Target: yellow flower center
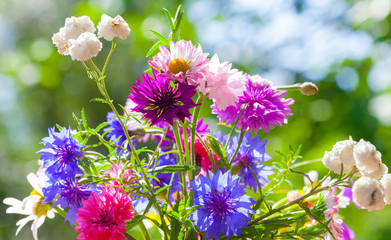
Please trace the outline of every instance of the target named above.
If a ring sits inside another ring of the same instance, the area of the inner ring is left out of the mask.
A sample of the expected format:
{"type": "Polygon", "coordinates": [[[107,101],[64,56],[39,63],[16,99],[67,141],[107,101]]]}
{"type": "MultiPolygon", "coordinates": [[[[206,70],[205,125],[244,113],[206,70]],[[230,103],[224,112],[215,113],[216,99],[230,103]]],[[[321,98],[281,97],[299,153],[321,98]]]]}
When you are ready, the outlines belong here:
{"type": "Polygon", "coordinates": [[[42,195],[36,190],[34,188],[30,194],[30,196],[34,195],[38,195],[42,197],[42,195]]]}
{"type": "Polygon", "coordinates": [[[168,66],[170,72],[176,74],[180,72],[185,73],[190,70],[190,67],[187,62],[183,59],[178,58],[171,61],[170,62],[168,66]]]}
{"type": "Polygon", "coordinates": [[[44,196],[43,196],[36,190],[34,188],[30,194],[30,196],[35,195],[41,196],[39,200],[33,208],[33,212],[38,218],[42,216],[46,216],[48,211],[52,209],[52,207],[50,203],[46,203],[42,204],[43,199],[44,201],[44,196]]]}
{"type": "Polygon", "coordinates": [[[44,198],[43,195],[33,208],[33,212],[38,218],[42,216],[46,216],[48,211],[52,209],[52,207],[50,203],[46,203],[42,204],[44,198]]]}

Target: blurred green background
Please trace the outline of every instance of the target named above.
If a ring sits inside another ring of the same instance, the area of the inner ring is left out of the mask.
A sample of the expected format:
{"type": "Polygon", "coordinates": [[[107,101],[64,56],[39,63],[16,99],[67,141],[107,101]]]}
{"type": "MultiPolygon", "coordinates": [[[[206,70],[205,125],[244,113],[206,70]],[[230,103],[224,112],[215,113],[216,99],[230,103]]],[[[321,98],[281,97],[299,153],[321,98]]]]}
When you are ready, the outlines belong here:
{"type": "MultiPolygon", "coordinates": [[[[232,62],[234,67],[250,74],[258,74],[270,80],[277,86],[308,81],[316,82],[320,90],[315,96],[305,96],[291,91],[287,96],[295,99],[288,125],[272,129],[269,134],[261,134],[269,141],[266,152],[275,157],[274,150],[287,150],[289,145],[296,147],[303,143],[302,154],[304,160],[321,158],[326,150],[330,150],[336,141],[344,140],[351,136],[357,141],[361,138],[372,142],[383,155],[383,162],[391,167],[391,17],[391,0],[368,0],[364,1],[342,0],[192,0],[185,1],[121,0],[1,0],[0,5],[0,198],[11,197],[23,200],[32,190],[25,177],[30,172],[36,172],[40,138],[47,136],[47,128],[57,123],[63,126],[74,126],[72,112],[78,114],[84,107],[90,125],[95,126],[104,120],[109,107],[89,100],[99,95],[94,82],[87,77],[81,64],[71,61],[70,56],[60,56],[51,41],[51,37],[64,23],[66,17],[88,15],[97,25],[103,12],[113,17],[121,14],[133,30],[127,40],[119,40],[107,72],[107,86],[116,103],[124,103],[129,93],[128,87],[147,67],[146,53],[156,39],[148,30],[152,29],[165,35],[169,33],[168,24],[162,11],[163,6],[174,13],[179,4],[183,5],[185,13],[180,33],[183,38],[202,44],[204,51],[212,54],[218,54],[221,60],[232,62]]],[[[351,206],[341,211],[346,223],[357,233],[357,239],[391,239],[391,207],[387,206],[384,210],[369,213],[351,206]]],[[[5,214],[6,207],[0,203],[0,239],[32,239],[29,223],[15,238],[16,222],[23,216],[5,214]]],[[[75,239],[76,235],[71,227],[58,216],[53,220],[47,220],[39,230],[39,239],[75,239]]],[[[103,39],[104,48],[95,61],[101,66],[110,47],[103,39]]],[[[305,172],[315,168],[322,177],[327,170],[319,163],[300,169],[305,172]]],[[[210,110],[205,106],[203,114],[209,124],[217,124],[217,117],[209,115],[210,110]]],[[[301,183],[301,178],[296,178],[297,183],[301,183]]]]}

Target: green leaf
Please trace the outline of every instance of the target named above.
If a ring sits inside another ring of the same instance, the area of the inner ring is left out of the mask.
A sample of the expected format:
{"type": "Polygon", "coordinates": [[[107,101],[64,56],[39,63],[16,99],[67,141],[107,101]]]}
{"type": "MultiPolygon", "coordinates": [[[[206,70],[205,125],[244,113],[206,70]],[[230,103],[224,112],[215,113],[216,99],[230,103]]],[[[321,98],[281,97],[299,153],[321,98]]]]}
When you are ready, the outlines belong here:
{"type": "Polygon", "coordinates": [[[169,39],[166,38],[159,33],[153,30],[150,30],[162,43],[168,47],[169,47],[170,42],[169,39]]]}
{"type": "Polygon", "coordinates": [[[81,112],[82,118],[82,120],[84,128],[84,129],[88,130],[86,129],[90,129],[88,127],[86,118],[84,109],[83,107],[81,112]]]}
{"type": "Polygon", "coordinates": [[[100,102],[108,104],[108,101],[104,99],[100,98],[94,98],[89,101],[91,102],[100,102]]]}
{"type": "MultiPolygon", "coordinates": [[[[146,57],[151,57],[149,56],[155,55],[158,50],[160,45],[164,45],[165,44],[161,41],[159,41],[155,43],[147,53],[146,57]]],[[[146,70],[145,73],[149,72],[148,71],[149,69],[151,73],[152,72],[152,68],[150,68],[146,70]]]]}
{"type": "Polygon", "coordinates": [[[170,25],[171,29],[171,31],[173,31],[175,27],[174,25],[173,18],[172,18],[170,13],[167,9],[163,8],[163,10],[166,15],[170,25]]]}
{"type": "Polygon", "coordinates": [[[93,135],[94,134],[98,133],[100,130],[109,125],[109,123],[108,122],[104,122],[100,124],[94,129],[93,129],[92,133],[93,131],[93,135]]]}
{"type": "Polygon", "coordinates": [[[191,170],[198,168],[194,166],[182,165],[167,165],[163,166],[157,167],[154,169],[147,172],[154,173],[166,173],[179,172],[183,172],[191,170]]]}
{"type": "Polygon", "coordinates": [[[163,191],[166,190],[171,187],[171,185],[167,185],[159,189],[155,192],[154,193],[155,197],[156,196],[163,191]]]}

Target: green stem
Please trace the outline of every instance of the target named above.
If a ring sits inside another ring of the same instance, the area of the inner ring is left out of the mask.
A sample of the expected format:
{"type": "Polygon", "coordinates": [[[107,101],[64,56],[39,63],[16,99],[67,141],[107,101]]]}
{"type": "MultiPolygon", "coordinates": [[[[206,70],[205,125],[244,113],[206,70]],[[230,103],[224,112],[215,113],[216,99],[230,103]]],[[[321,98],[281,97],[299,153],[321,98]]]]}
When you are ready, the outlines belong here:
{"type": "Polygon", "coordinates": [[[238,122],[240,118],[237,118],[235,122],[233,123],[228,139],[226,144],[224,148],[227,149],[229,145],[231,138],[232,138],[235,131],[235,127],[238,122]]]}
{"type": "MultiPolygon", "coordinates": [[[[187,122],[186,120],[183,124],[183,135],[185,151],[186,159],[185,157],[186,161],[185,164],[189,166],[193,166],[191,164],[190,153],[189,146],[188,142],[189,143],[187,132],[187,122]]],[[[189,179],[193,179],[193,172],[191,169],[189,172],[188,170],[189,178],[189,179]]]]}
{"type": "Polygon", "coordinates": [[[112,41],[111,49],[107,57],[101,73],[101,74],[103,77],[106,70],[107,66],[112,54],[113,53],[116,46],[116,39],[115,37],[112,41]]]}
{"type": "Polygon", "coordinates": [[[58,206],[54,206],[53,208],[63,217],[65,218],[66,214],[67,213],[58,206]]]}
{"type": "Polygon", "coordinates": [[[143,235],[143,239],[148,240],[152,240],[152,239],[142,220],[140,220],[138,226],[142,235],[143,235]]]}
{"type": "MultiPolygon", "coordinates": [[[[166,136],[169,128],[169,124],[168,122],[166,128],[162,137],[153,154],[147,166],[147,170],[148,170],[154,159],[157,153],[160,148],[160,147],[166,136]]],[[[156,164],[155,165],[156,167],[156,164]]]]}
{"type": "MultiPolygon", "coordinates": [[[[194,148],[196,136],[196,129],[199,116],[204,98],[204,96],[201,92],[196,102],[197,105],[198,103],[198,106],[196,106],[193,112],[191,130],[191,143],[190,147],[191,157],[191,166],[195,166],[195,150],[194,148]]],[[[192,174],[194,178],[195,175],[195,170],[192,170],[192,174]]],[[[191,179],[189,180],[193,180],[195,179],[191,179]]]]}
{"type": "Polygon", "coordinates": [[[229,165],[230,166],[231,166],[239,150],[245,134],[246,134],[246,131],[241,131],[241,132],[238,143],[237,147],[233,155],[230,160],[229,165]]]}
{"type": "MultiPolygon", "coordinates": [[[[173,123],[173,130],[175,138],[179,153],[179,165],[185,165],[184,161],[183,148],[181,140],[179,131],[179,127],[177,122],[176,119],[173,123]]],[[[178,173],[180,174],[182,189],[182,193],[185,200],[186,203],[187,197],[186,182],[186,178],[185,173],[178,173]]]]}

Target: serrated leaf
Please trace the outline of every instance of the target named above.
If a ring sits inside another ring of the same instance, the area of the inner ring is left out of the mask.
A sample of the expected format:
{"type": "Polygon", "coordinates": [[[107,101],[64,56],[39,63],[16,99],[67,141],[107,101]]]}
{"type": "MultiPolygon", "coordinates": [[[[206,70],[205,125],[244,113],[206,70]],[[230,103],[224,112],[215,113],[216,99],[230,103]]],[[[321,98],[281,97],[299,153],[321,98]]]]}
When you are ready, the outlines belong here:
{"type": "Polygon", "coordinates": [[[81,112],[82,118],[82,120],[84,128],[85,129],[87,130],[88,128],[87,122],[84,109],[83,107],[81,112]]]}
{"type": "Polygon", "coordinates": [[[198,168],[194,166],[182,165],[167,165],[163,166],[159,166],[154,169],[147,172],[154,173],[165,173],[182,172],[192,170],[198,168]]]}
{"type": "Polygon", "coordinates": [[[100,130],[109,125],[109,123],[108,122],[104,122],[100,124],[93,130],[94,135],[95,134],[98,133],[100,130]]]}
{"type": "Polygon", "coordinates": [[[100,102],[108,104],[108,101],[104,99],[100,98],[94,98],[89,101],[91,102],[100,102]]]}

